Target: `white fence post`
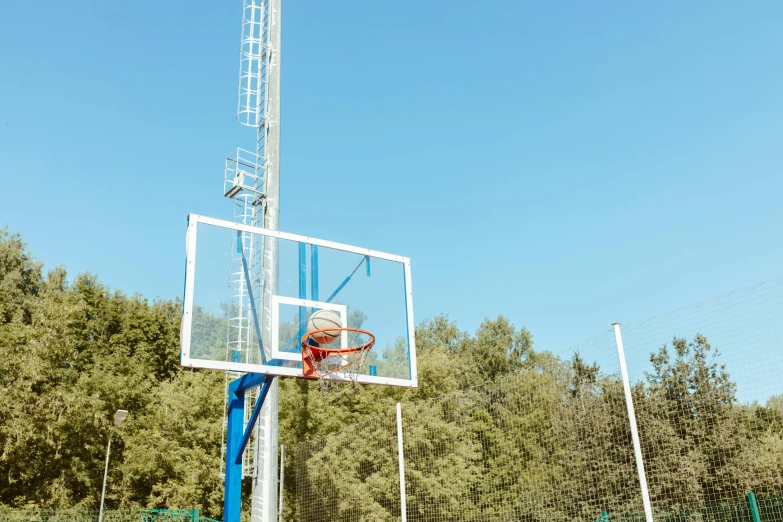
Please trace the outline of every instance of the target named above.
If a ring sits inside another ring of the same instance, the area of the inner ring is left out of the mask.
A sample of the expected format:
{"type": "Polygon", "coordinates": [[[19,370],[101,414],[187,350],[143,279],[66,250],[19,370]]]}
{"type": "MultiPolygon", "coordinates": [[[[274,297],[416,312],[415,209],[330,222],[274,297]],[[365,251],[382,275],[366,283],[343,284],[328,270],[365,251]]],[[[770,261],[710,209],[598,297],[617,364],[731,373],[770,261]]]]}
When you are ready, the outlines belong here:
{"type": "Polygon", "coordinates": [[[407,511],[406,500],[405,479],[403,441],[402,421],[401,408],[401,403],[396,403],[397,429],[398,449],[399,471],[399,477],[401,501],[401,522],[407,522],[407,511]]]}
{"type": "Polygon", "coordinates": [[[633,403],[629,378],[626,363],[620,327],[620,323],[614,323],[613,325],[624,390],[628,415],[632,438],[637,469],[645,514],[646,522],[653,522],[653,518],[650,500],[643,459],[633,403]]]}
{"type": "Polygon", "coordinates": [[[284,487],[284,475],[285,453],[285,444],[281,444],[280,451],[280,459],[279,482],[279,491],[278,514],[278,522],[283,522],[283,509],[284,487]]]}

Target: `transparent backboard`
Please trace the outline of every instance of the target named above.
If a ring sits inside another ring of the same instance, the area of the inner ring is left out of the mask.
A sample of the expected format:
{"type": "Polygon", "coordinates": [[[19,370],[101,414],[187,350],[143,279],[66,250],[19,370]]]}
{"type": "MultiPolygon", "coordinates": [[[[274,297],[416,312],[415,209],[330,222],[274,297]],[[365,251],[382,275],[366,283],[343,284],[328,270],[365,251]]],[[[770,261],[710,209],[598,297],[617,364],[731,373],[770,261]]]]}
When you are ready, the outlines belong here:
{"type": "MultiPolygon", "coordinates": [[[[301,342],[310,315],[319,310],[331,310],[338,314],[343,327],[366,330],[377,338],[355,378],[359,383],[417,387],[410,262],[406,257],[191,214],[188,219],[186,272],[181,339],[181,365],[188,367],[302,377],[301,342]]],[[[329,347],[351,348],[355,334],[344,332],[329,347]]],[[[350,381],[351,375],[337,372],[328,379],[350,381]]]]}

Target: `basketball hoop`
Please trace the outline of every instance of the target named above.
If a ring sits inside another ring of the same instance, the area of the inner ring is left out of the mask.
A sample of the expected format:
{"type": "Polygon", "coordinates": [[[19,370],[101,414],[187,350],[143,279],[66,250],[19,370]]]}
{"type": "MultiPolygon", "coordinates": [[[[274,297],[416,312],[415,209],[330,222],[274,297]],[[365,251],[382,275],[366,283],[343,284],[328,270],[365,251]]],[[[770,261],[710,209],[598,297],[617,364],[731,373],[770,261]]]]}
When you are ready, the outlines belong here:
{"type": "Polygon", "coordinates": [[[316,379],[328,386],[328,377],[333,374],[338,373],[356,383],[356,378],[360,371],[368,353],[375,343],[375,336],[368,331],[352,328],[332,328],[309,331],[301,337],[303,378],[316,379]],[[348,348],[333,348],[326,345],[319,345],[314,338],[323,339],[326,335],[334,339],[341,335],[345,331],[348,335],[348,348]]]}

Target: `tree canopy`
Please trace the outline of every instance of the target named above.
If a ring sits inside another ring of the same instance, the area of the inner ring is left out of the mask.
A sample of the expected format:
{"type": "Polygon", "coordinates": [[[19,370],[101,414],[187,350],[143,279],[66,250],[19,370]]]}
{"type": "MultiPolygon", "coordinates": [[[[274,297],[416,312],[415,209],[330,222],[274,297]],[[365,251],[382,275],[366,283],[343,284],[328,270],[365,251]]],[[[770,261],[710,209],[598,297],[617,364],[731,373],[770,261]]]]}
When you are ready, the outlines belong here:
{"type": "MultiPolygon", "coordinates": [[[[411,507],[420,514],[438,505],[442,516],[468,510],[489,520],[504,505],[520,516],[547,509],[554,521],[587,517],[604,508],[625,511],[637,510],[636,479],[622,387],[618,379],[576,353],[566,360],[534,346],[531,333],[502,316],[484,321],[473,334],[463,331],[446,316],[424,320],[416,328],[420,388],[414,389],[369,386],[327,396],[309,381],[280,379],[280,440],[293,450],[309,440],[308,457],[287,487],[292,520],[304,515],[296,510],[296,497],[306,485],[332,480],[369,501],[365,520],[387,520],[395,514],[395,426],[388,415],[396,402],[404,401],[411,507]],[[559,491],[560,504],[548,504],[546,491],[559,491]]],[[[182,304],[177,300],[151,300],[110,289],[89,272],[70,278],[62,266],[44,272],[18,234],[0,230],[0,507],[96,508],[99,502],[105,453],[115,410],[128,409],[132,417],[114,432],[106,505],[111,508],[199,508],[208,516],[219,518],[222,510],[221,447],[225,378],[220,372],[186,370],[179,366],[179,330],[182,304]]],[[[781,494],[783,485],[783,399],[773,396],[766,405],[737,403],[736,388],[705,333],[691,340],[677,338],[651,355],[652,370],[633,390],[653,500],[673,504],[707,501],[752,490],[762,494],[781,494]]],[[[390,346],[382,359],[394,365],[396,346],[390,346]]]]}

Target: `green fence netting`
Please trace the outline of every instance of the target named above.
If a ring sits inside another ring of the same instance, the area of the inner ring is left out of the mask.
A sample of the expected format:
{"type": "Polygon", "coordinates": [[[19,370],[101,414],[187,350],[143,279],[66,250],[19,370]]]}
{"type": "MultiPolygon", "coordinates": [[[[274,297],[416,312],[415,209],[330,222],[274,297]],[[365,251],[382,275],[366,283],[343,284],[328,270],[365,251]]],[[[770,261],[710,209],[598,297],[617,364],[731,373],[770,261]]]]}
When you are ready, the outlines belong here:
{"type": "MultiPolygon", "coordinates": [[[[762,522],[783,522],[783,496],[775,496],[773,497],[755,497],[757,520],[754,516],[750,498],[741,498],[731,501],[686,505],[670,509],[654,511],[653,517],[656,522],[754,522],[758,520],[762,522]]],[[[643,513],[613,515],[599,519],[603,522],[645,522],[645,518],[643,513]]]]}
{"type": "MultiPolygon", "coordinates": [[[[186,510],[152,509],[146,510],[104,510],[103,517],[103,522],[218,522],[212,519],[201,515],[198,509],[186,510]]],[[[99,510],[58,510],[36,509],[26,509],[24,510],[0,510],[0,522],[99,522],[99,510]]]]}

